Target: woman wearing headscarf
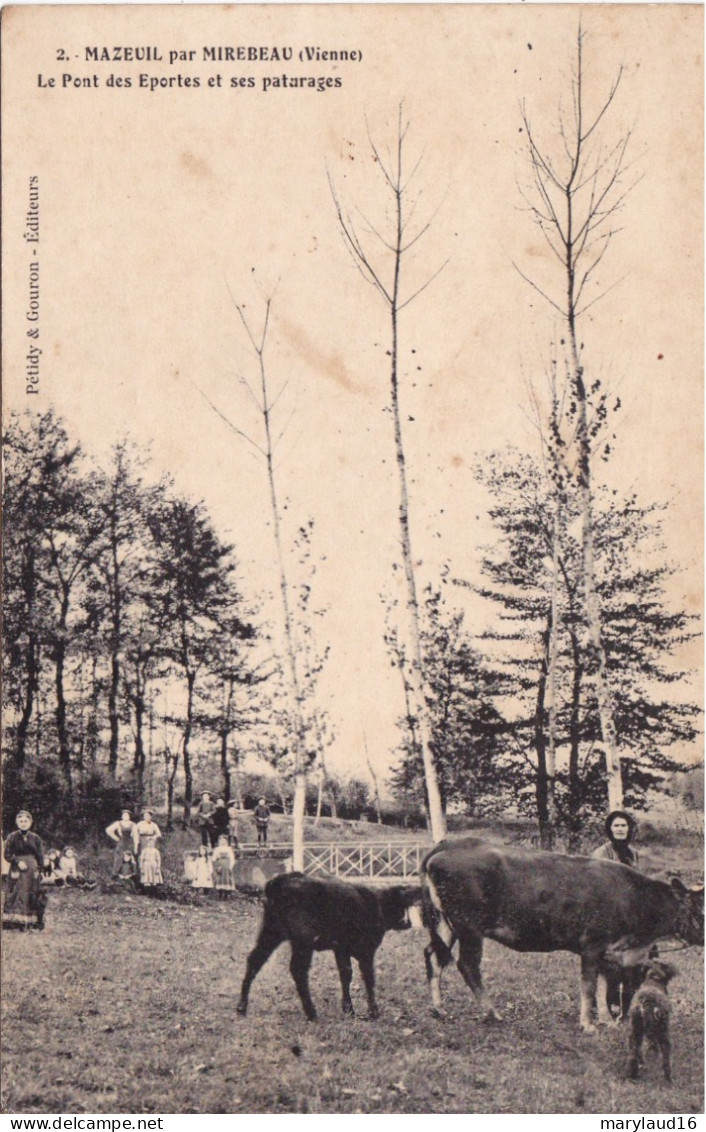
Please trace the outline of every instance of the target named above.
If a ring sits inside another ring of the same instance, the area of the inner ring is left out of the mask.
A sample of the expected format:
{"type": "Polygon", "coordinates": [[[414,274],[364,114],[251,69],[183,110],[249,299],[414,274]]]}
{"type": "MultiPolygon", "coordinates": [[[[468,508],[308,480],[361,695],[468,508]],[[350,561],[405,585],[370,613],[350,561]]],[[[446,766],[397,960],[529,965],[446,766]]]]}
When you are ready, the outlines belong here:
{"type": "Polygon", "coordinates": [[[605,830],[608,840],[591,854],[594,858],[612,860],[634,868],[638,867],[639,857],[637,852],[631,845],[636,829],[635,822],[631,815],[624,811],[614,810],[608,816],[605,823],[605,830]]]}
{"type": "MultiPolygon", "coordinates": [[[[612,861],[633,868],[639,868],[639,855],[631,844],[636,830],[636,824],[631,815],[624,811],[614,810],[606,817],[605,826],[607,840],[590,855],[594,858],[612,861]]],[[[613,967],[607,967],[601,973],[606,981],[606,1001],[609,1012],[617,1014],[617,1018],[626,1018],[635,989],[635,972],[628,968],[619,972],[613,967]]]]}
{"type": "Polygon", "coordinates": [[[42,931],[44,924],[44,916],[47,900],[46,893],[41,890],[40,882],[44,856],[41,839],[30,830],[33,823],[31,814],[23,809],[16,816],[17,829],[8,836],[4,848],[4,857],[9,866],[7,897],[3,908],[2,919],[4,926],[17,926],[23,928],[35,927],[42,931]]]}

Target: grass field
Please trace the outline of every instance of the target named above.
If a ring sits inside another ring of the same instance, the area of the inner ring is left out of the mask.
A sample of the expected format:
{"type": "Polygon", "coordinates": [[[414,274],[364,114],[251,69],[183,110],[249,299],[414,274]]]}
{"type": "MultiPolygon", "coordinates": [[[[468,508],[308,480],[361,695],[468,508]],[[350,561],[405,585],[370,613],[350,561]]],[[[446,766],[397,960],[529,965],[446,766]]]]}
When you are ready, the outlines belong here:
{"type": "MultiPolygon", "coordinates": [[[[681,972],[672,985],[674,1084],[666,1087],[658,1064],[650,1060],[642,1081],[625,1081],[627,1035],[623,1026],[603,1030],[595,1037],[581,1036],[578,1025],[578,959],[565,953],[523,956],[489,943],[484,964],[487,984],[506,1020],[502,1024],[482,1025],[467,987],[454,969],[445,974],[444,991],[449,1017],[442,1021],[430,1014],[422,954],[424,935],[416,931],[387,935],[377,956],[380,1020],[346,1019],[340,1014],[338,978],[332,954],[315,956],[310,982],[320,1021],[306,1022],[288,970],[288,948],[282,947],[263,969],[253,987],[249,1017],[241,1019],[234,1010],[246,958],[261,918],[258,902],[238,897],[224,904],[201,896],[191,905],[109,891],[102,885],[95,889],[52,892],[45,933],[6,932],[3,943],[3,1111],[91,1113],[428,1113],[686,1113],[703,1111],[703,951],[697,947],[673,956],[681,972]]],[[[364,1015],[364,994],[356,970],[352,999],[364,1015]]]]}

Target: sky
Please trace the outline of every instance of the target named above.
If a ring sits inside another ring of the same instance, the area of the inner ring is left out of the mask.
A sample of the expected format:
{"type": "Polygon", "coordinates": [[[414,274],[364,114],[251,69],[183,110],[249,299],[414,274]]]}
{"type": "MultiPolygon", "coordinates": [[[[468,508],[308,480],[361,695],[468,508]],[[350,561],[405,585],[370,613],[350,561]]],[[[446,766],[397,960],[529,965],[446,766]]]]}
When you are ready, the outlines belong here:
{"type": "MultiPolygon", "coordinates": [[[[389,222],[385,185],[369,139],[384,159],[394,141],[400,105],[405,122],[415,224],[431,223],[405,265],[405,295],[433,280],[400,316],[400,350],[404,436],[409,463],[413,547],[421,583],[434,579],[447,559],[458,577],[477,577],[479,548],[494,537],[473,465],[507,443],[537,451],[537,435],[528,412],[527,383],[541,384],[558,318],[516,269],[555,286],[555,267],[522,202],[528,174],[520,105],[549,145],[556,145],[559,106],[566,108],[579,17],[584,33],[587,102],[598,107],[621,66],[621,86],[604,123],[607,142],[631,131],[629,185],[617,235],[596,279],[596,294],[608,291],[582,324],[586,366],[621,397],[616,455],[604,472],[620,490],[635,489],[643,500],[668,499],[667,544],[684,571],[674,580],[674,597],[700,611],[702,568],[702,12],[698,6],[228,5],[219,7],[36,7],[5,10],[3,84],[4,410],[56,406],[87,450],[103,460],[123,434],[151,447],[155,473],[169,472],[180,490],[205,502],[221,535],[235,544],[246,594],[276,593],[277,576],[263,461],[212,411],[209,400],[240,430],[255,436],[259,421],[245,384],[257,377],[257,362],[235,307],[242,305],[252,328],[261,325],[266,298],[273,299],[265,358],[283,435],[276,469],[289,545],[301,523],[314,519],[315,605],[329,610],[319,623],[331,651],[321,694],[338,736],[329,761],[338,770],[364,770],[366,753],[381,775],[389,768],[403,696],[382,641],[384,612],[379,594],[395,584],[391,565],[399,559],[393,441],[388,401],[389,327],[381,298],[355,268],[337,222],[330,184],[370,248],[389,222]],[[40,178],[40,338],[27,339],[28,270],[34,248],[23,236],[31,176],[40,178]],[[154,46],[162,61],[91,58],[104,46],[154,46]],[[41,347],[39,393],[27,394],[27,342],[41,347]],[[357,61],[299,60],[306,48],[359,53],[357,61]],[[291,48],[293,60],[247,60],[247,48],[291,48]],[[245,60],[210,61],[203,49],[245,47],[245,60]],[[323,91],[291,85],[300,76],[333,80],[323,91]]],[[[471,632],[484,629],[489,612],[471,604],[466,615],[471,632]]],[[[275,625],[279,612],[274,599],[265,606],[275,625]]]]}

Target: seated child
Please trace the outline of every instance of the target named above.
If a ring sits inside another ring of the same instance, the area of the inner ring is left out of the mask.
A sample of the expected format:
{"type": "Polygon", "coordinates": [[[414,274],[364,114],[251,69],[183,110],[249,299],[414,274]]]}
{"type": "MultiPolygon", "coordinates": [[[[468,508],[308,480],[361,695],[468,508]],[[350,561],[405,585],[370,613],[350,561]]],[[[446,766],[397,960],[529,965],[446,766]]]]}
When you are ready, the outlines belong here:
{"type": "Polygon", "coordinates": [[[96,881],[92,881],[83,874],[78,871],[78,859],[74,850],[71,846],[64,848],[59,860],[58,868],[63,880],[67,885],[75,887],[92,888],[96,887],[96,881]]]}
{"type": "Polygon", "coordinates": [[[78,877],[77,858],[74,850],[70,847],[66,847],[62,852],[58,864],[58,869],[62,876],[66,884],[75,886],[79,884],[78,877]]]}
{"type": "Polygon", "coordinates": [[[129,885],[133,885],[137,874],[136,863],[134,855],[129,852],[124,852],[121,864],[116,877],[121,881],[129,885]]]}

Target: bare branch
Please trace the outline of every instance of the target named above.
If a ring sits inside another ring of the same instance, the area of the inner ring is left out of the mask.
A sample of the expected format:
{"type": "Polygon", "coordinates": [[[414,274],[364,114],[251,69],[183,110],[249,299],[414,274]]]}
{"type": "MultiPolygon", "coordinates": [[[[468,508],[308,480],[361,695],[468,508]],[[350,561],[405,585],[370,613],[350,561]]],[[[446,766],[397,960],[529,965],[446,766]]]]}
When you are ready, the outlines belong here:
{"type": "Polygon", "coordinates": [[[584,314],[588,310],[604,298],[617,287],[623,283],[628,276],[629,272],[627,272],[617,280],[603,292],[584,306],[575,312],[577,318],[584,314]]]}
{"type": "Polygon", "coordinates": [[[263,456],[266,455],[265,450],[247,434],[232,423],[218,408],[201,388],[191,379],[193,385],[206,401],[213,410],[226,424],[230,429],[254,448],[263,456]]]}
{"type": "Polygon", "coordinates": [[[425,283],[418,288],[415,292],[402,302],[399,302],[397,308],[400,311],[410,304],[424,291],[428,288],[431,284],[441,273],[449,263],[449,259],[446,259],[434,274],[427,279],[425,283]]]}
{"type": "Polygon", "coordinates": [[[512,265],[521,277],[535,290],[564,318],[566,318],[566,314],[562,307],[552,299],[528,276],[524,273],[513,260],[512,265]]]}
{"type": "Polygon", "coordinates": [[[327,176],[337,216],[342,233],[357,266],[366,281],[373,284],[385,298],[388,304],[392,304],[392,297],[372,265],[361,244],[354,226],[348,217],[344,215],[342,207],[336,193],[331,176],[327,169],[327,176]]]}

